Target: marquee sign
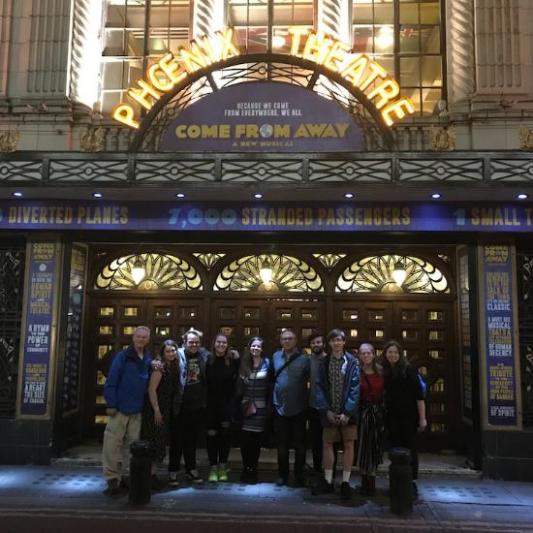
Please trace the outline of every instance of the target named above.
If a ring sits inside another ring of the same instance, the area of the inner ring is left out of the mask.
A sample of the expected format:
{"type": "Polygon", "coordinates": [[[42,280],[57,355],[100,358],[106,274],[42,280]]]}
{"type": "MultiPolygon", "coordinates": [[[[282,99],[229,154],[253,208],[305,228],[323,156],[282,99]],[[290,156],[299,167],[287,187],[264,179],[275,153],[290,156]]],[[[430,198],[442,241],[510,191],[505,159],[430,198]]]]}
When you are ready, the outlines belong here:
{"type": "Polygon", "coordinates": [[[54,200],[50,201],[0,201],[0,230],[92,230],[199,231],[266,231],[371,232],[406,231],[417,232],[531,232],[533,228],[533,206],[525,204],[480,204],[369,203],[333,202],[308,203],[292,202],[230,202],[226,203],[182,202],[91,202],[54,200]]]}
{"type": "MultiPolygon", "coordinates": [[[[288,29],[290,40],[290,55],[309,61],[323,67],[328,71],[343,78],[350,86],[364,94],[379,113],[388,126],[407,115],[414,113],[414,106],[408,98],[400,97],[400,86],[381,65],[364,54],[352,54],[350,45],[321,33],[309,32],[306,28],[292,27],[288,29]]],[[[229,28],[210,36],[206,36],[192,41],[189,48],[180,48],[175,54],[168,53],[147,69],[145,78],[137,81],[127,92],[128,97],[148,111],[166,94],[170,93],[180,84],[185,82],[191,74],[234,57],[239,57],[241,53],[233,40],[234,34],[233,29],[229,28]]],[[[112,115],[114,119],[132,128],[136,129],[140,127],[140,120],[131,104],[123,102],[114,109],[112,115]]]]}
{"type": "Polygon", "coordinates": [[[160,151],[243,151],[274,150],[278,152],[303,151],[324,152],[359,150],[364,149],[363,132],[351,115],[342,107],[333,102],[299,86],[275,82],[257,82],[251,88],[249,83],[242,83],[221,89],[190,105],[171,122],[163,136],[159,147],[160,151]]]}

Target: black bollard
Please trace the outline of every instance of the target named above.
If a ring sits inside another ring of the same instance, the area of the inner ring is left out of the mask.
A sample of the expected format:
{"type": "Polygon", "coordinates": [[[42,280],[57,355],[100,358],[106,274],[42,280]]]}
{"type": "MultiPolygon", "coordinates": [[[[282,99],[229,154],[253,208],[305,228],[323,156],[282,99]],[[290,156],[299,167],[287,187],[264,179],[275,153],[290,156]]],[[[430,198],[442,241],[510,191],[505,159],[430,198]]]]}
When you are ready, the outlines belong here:
{"type": "Polygon", "coordinates": [[[131,454],[130,463],[130,476],[129,499],[130,504],[137,505],[144,505],[150,502],[151,496],[151,466],[152,450],[149,442],[140,440],[131,444],[130,449],[131,454]]]}
{"type": "Polygon", "coordinates": [[[411,455],[409,450],[405,448],[392,448],[389,452],[389,456],[391,463],[389,467],[389,480],[390,508],[391,512],[398,515],[407,515],[412,513],[413,507],[412,467],[411,466],[411,455]]]}

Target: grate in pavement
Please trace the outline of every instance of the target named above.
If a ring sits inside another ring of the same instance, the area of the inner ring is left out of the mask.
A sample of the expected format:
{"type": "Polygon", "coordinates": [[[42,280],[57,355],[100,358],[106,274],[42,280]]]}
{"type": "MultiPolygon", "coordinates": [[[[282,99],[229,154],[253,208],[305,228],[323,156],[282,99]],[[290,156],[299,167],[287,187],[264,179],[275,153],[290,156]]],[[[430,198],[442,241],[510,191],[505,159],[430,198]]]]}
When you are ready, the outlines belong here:
{"type": "Polygon", "coordinates": [[[495,500],[501,497],[501,491],[497,492],[489,488],[474,487],[448,486],[440,485],[442,486],[428,487],[424,487],[420,492],[421,497],[460,501],[463,499],[495,500]]]}
{"type": "Polygon", "coordinates": [[[37,480],[33,481],[33,485],[53,486],[64,487],[68,486],[72,487],[93,486],[101,484],[102,480],[101,476],[89,474],[53,474],[48,473],[41,475],[37,480]]]}

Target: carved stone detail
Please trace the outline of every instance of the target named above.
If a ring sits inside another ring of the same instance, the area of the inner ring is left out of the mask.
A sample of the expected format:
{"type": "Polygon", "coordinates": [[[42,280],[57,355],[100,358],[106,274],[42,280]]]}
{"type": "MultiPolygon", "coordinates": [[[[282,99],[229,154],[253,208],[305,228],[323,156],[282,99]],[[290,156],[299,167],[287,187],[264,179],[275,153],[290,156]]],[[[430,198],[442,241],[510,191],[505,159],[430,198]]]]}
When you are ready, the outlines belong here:
{"type": "Polygon", "coordinates": [[[83,130],[80,136],[80,147],[81,151],[86,152],[99,152],[105,150],[105,140],[106,130],[102,127],[94,127],[90,126],[83,130]]]}
{"type": "Polygon", "coordinates": [[[432,128],[431,133],[431,143],[433,151],[450,151],[455,150],[456,144],[456,135],[455,130],[453,126],[449,127],[444,127],[432,128]]]}
{"type": "Polygon", "coordinates": [[[18,143],[20,139],[20,133],[17,131],[8,131],[0,132],[0,153],[6,153],[13,152],[17,150],[18,143]]]}
{"type": "Polygon", "coordinates": [[[520,146],[522,150],[533,151],[533,130],[526,127],[522,127],[519,131],[520,146]]]}

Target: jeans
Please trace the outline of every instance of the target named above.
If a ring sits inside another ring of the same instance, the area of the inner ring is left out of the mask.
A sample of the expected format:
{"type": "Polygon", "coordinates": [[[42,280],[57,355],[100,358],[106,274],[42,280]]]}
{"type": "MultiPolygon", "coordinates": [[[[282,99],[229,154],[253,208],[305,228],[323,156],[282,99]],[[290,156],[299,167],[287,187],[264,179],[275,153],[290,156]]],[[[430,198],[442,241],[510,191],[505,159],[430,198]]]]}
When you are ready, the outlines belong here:
{"type": "Polygon", "coordinates": [[[184,458],[186,471],[196,470],[196,451],[198,438],[203,422],[203,410],[182,409],[177,417],[174,418],[171,424],[170,444],[169,453],[169,472],[175,472],[179,471],[182,454],[184,458]]]}
{"type": "Polygon", "coordinates": [[[294,472],[296,476],[302,476],[304,472],[304,468],[306,455],[306,446],[305,442],[306,430],[306,412],[305,411],[293,416],[281,416],[276,413],[274,423],[278,441],[278,468],[279,476],[286,480],[289,474],[289,451],[292,443],[295,450],[295,457],[294,472]]]}

